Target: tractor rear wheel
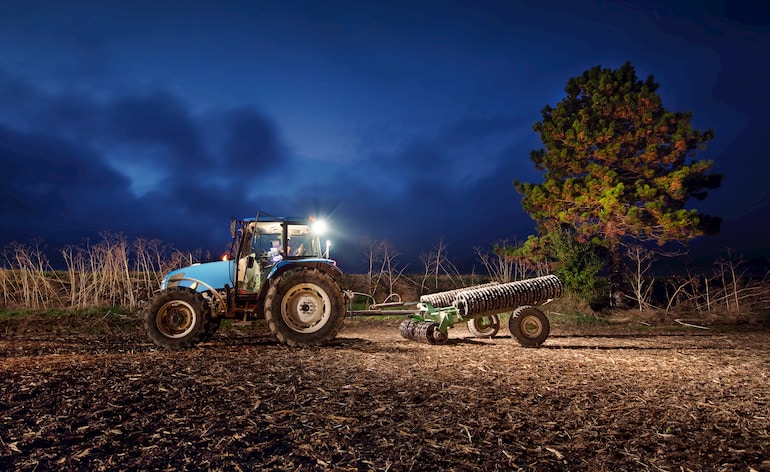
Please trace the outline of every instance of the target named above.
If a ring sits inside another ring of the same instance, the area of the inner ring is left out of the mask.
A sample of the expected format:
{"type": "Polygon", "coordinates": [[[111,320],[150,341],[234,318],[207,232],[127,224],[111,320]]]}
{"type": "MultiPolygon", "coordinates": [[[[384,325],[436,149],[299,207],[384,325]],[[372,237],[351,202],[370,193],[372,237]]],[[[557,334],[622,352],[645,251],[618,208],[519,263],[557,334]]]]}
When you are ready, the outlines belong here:
{"type": "Polygon", "coordinates": [[[301,347],[318,345],[334,339],[343,325],[345,314],[345,304],[342,290],[332,278],[318,270],[310,269],[300,269],[288,272],[271,282],[265,301],[265,316],[272,334],[281,342],[293,347],[301,347]]]}
{"type": "Polygon", "coordinates": [[[471,334],[476,337],[493,337],[499,332],[500,322],[498,315],[491,315],[472,319],[467,322],[467,327],[471,334]]]}
{"type": "Polygon", "coordinates": [[[537,308],[530,306],[519,306],[512,314],[509,320],[509,329],[513,337],[524,347],[539,347],[547,338],[550,333],[550,327],[549,322],[545,314],[537,308]]]}
{"type": "Polygon", "coordinates": [[[211,317],[209,306],[201,294],[186,288],[173,287],[160,292],[152,298],[142,313],[142,324],[145,332],[150,340],[159,347],[170,349],[179,349],[189,347],[201,340],[206,333],[211,317]]]}

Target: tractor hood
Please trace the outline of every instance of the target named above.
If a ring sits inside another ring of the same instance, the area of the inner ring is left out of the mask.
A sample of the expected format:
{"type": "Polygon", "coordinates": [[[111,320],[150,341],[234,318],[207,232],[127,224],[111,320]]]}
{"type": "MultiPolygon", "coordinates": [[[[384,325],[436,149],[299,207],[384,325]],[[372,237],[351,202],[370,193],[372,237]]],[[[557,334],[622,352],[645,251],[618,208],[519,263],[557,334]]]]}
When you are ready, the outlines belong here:
{"type": "Polygon", "coordinates": [[[228,261],[217,261],[208,263],[196,264],[172,271],[166,275],[161,283],[161,290],[166,288],[170,285],[177,285],[185,287],[192,287],[198,291],[204,291],[210,288],[216,290],[223,290],[226,284],[232,286],[233,284],[232,278],[234,261],[230,260],[228,261]]]}

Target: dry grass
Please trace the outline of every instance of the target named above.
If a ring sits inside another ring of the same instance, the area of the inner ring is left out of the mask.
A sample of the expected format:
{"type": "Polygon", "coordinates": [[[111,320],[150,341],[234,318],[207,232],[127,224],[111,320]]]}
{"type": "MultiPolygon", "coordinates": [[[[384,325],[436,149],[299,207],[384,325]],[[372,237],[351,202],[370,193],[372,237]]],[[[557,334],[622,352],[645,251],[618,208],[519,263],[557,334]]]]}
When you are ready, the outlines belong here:
{"type": "Polygon", "coordinates": [[[157,240],[137,239],[130,243],[121,234],[103,233],[100,240],[94,243],[85,240],[81,245],[65,247],[61,252],[65,266],[64,270],[55,270],[46,255],[45,248],[38,243],[30,245],[12,244],[5,248],[0,266],[0,287],[4,296],[0,301],[0,307],[29,309],[36,310],[65,307],[83,309],[101,305],[123,306],[129,309],[134,309],[159,287],[160,278],[169,270],[200,261],[200,254],[188,257],[157,240]]]}

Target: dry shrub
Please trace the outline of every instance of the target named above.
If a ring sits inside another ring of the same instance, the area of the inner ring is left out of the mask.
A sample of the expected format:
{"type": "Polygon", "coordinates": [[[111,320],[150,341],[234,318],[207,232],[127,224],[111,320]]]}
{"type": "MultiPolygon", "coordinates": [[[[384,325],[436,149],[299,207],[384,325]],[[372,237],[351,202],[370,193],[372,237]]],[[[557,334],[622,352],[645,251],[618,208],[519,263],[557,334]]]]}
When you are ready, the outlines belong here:
{"type": "Polygon", "coordinates": [[[67,246],[61,252],[65,267],[65,271],[54,271],[40,244],[28,245],[12,243],[3,252],[5,269],[0,269],[0,287],[3,291],[2,306],[12,308],[38,309],[69,307],[81,309],[96,306],[122,306],[132,310],[158,288],[161,277],[170,270],[191,263],[185,255],[158,241],[138,239],[130,244],[122,234],[100,233],[101,240],[93,244],[87,239],[77,246],[67,246]]]}

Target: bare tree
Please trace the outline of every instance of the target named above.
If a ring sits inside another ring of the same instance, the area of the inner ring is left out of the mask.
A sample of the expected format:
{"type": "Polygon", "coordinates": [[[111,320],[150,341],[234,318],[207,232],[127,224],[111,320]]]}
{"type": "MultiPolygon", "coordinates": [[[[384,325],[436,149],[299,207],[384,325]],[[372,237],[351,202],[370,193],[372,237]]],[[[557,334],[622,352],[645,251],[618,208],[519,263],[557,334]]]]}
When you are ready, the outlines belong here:
{"type": "Polygon", "coordinates": [[[533,272],[539,275],[543,275],[543,271],[538,265],[533,263],[523,256],[514,256],[510,254],[514,248],[522,246],[515,242],[512,245],[508,240],[504,239],[493,244],[491,253],[479,247],[474,248],[477,257],[481,261],[489,275],[494,279],[502,283],[506,283],[515,280],[519,280],[527,278],[533,272]]]}
{"type": "Polygon", "coordinates": [[[731,249],[726,249],[726,256],[718,258],[714,263],[714,270],[711,276],[707,277],[700,274],[690,274],[685,278],[675,278],[669,282],[674,292],[670,294],[667,286],[668,304],[665,311],[697,309],[698,311],[739,313],[746,314],[765,311],[770,295],[770,287],[768,283],[769,272],[765,273],[762,279],[747,277],[747,270],[744,266],[744,261],[741,257],[737,257],[731,249]]]}
{"type": "Polygon", "coordinates": [[[363,254],[368,265],[367,272],[368,294],[373,296],[375,287],[373,286],[374,268],[377,261],[378,249],[379,242],[366,235],[362,240],[360,250],[363,254]]]}
{"type": "Polygon", "coordinates": [[[664,313],[668,314],[680,296],[684,295],[685,298],[691,301],[695,301],[698,296],[695,292],[697,286],[696,281],[692,276],[687,277],[672,277],[668,282],[674,290],[669,296],[668,293],[668,285],[666,288],[668,302],[664,313]],[[687,293],[687,287],[690,287],[693,293],[687,293]]]}
{"type": "Polygon", "coordinates": [[[629,244],[625,246],[626,254],[631,262],[630,281],[639,310],[643,311],[651,308],[650,297],[655,279],[647,276],[656,258],[656,253],[639,244],[629,244]]]}
{"type": "Polygon", "coordinates": [[[378,244],[376,248],[374,261],[379,264],[379,271],[374,277],[374,286],[372,296],[374,296],[374,292],[379,284],[382,283],[388,288],[388,293],[386,300],[392,297],[395,293],[395,289],[396,283],[403,273],[406,268],[399,268],[399,264],[397,259],[400,254],[394,245],[389,240],[383,240],[378,244]]]}
{"type": "Polygon", "coordinates": [[[360,252],[363,254],[368,265],[367,273],[368,287],[368,295],[374,298],[380,285],[384,285],[388,289],[388,293],[387,297],[391,297],[395,292],[396,283],[403,273],[406,268],[399,268],[398,257],[400,254],[393,244],[387,240],[378,241],[367,236],[363,238],[360,247],[360,252]]]}
{"type": "MultiPolygon", "coordinates": [[[[680,251],[664,251],[657,248],[653,249],[639,244],[623,244],[627,256],[631,263],[629,274],[629,278],[639,310],[642,311],[655,308],[652,304],[652,292],[656,279],[649,274],[655,262],[661,257],[673,258],[686,254],[680,251]]],[[[680,291],[689,284],[685,284],[676,289],[675,293],[680,291]]]]}
{"type": "Polygon", "coordinates": [[[745,270],[741,268],[744,262],[742,258],[737,259],[730,247],[725,250],[727,254],[725,258],[721,258],[716,262],[725,292],[724,302],[728,311],[731,309],[729,304],[734,303],[734,312],[739,312],[741,304],[739,293],[739,287],[744,285],[742,278],[745,274],[745,270]]]}
{"type": "Polygon", "coordinates": [[[453,278],[461,279],[461,274],[457,268],[448,257],[448,246],[441,237],[434,245],[434,252],[420,255],[424,268],[422,284],[423,289],[429,276],[434,278],[434,288],[439,288],[439,278],[442,274],[448,276],[455,286],[460,286],[453,278]]]}

